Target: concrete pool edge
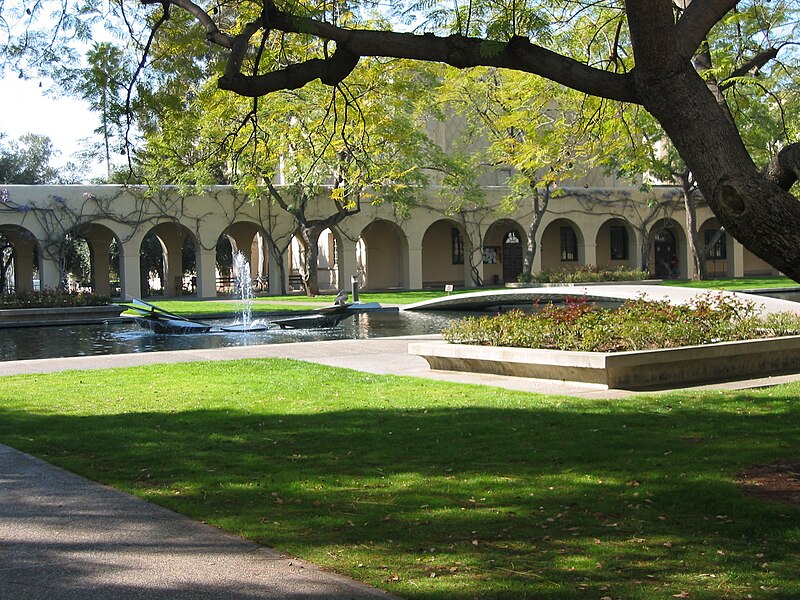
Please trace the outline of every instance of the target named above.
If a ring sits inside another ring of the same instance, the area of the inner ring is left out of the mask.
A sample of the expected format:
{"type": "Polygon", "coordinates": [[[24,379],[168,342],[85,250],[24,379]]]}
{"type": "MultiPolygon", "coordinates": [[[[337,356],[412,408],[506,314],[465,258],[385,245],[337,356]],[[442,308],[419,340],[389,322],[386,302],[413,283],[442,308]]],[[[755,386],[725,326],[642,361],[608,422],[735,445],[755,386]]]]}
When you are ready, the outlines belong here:
{"type": "Polygon", "coordinates": [[[0,328],[86,324],[94,324],[101,323],[110,319],[119,319],[122,312],[128,307],[115,304],[108,305],[42,308],[26,308],[0,309],[0,328]]]}

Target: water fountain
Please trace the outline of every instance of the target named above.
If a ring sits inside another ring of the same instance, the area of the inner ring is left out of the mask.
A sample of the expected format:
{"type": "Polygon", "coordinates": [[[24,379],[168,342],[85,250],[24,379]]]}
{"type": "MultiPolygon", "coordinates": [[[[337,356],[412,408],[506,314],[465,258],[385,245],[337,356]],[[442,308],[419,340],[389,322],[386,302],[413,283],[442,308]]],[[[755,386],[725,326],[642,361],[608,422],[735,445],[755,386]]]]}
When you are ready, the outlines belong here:
{"type": "Polygon", "coordinates": [[[233,266],[236,290],[239,294],[241,301],[241,321],[232,325],[221,327],[222,331],[240,331],[244,332],[257,331],[261,331],[268,328],[265,325],[252,322],[252,301],[253,297],[252,278],[249,263],[242,252],[238,251],[233,257],[233,266]]]}

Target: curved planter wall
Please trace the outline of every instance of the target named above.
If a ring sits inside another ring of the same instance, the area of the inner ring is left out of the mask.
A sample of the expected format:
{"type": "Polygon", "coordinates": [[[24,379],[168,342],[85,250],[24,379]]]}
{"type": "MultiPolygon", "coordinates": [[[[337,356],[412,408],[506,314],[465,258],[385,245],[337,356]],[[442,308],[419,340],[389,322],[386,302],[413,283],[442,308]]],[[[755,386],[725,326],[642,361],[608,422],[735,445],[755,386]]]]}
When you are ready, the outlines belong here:
{"type": "Polygon", "coordinates": [[[445,342],[413,343],[409,345],[409,353],[420,355],[426,359],[432,369],[475,372],[600,384],[609,388],[639,390],[669,388],[800,372],[800,336],[774,338],[665,349],[609,353],[580,352],[451,344],[445,342]]]}

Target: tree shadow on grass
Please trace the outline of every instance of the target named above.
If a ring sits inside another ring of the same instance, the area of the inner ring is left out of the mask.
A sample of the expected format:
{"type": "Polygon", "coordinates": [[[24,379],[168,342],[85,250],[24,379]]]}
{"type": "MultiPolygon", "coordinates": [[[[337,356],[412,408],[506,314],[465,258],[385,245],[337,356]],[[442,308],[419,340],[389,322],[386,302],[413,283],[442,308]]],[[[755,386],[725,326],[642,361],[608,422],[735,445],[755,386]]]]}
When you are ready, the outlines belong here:
{"type": "Polygon", "coordinates": [[[69,469],[189,515],[412,598],[585,598],[588,592],[615,597],[653,597],[690,592],[692,598],[800,596],[800,538],[797,507],[768,503],[744,496],[734,485],[735,475],[745,467],[797,453],[795,432],[800,421],[797,409],[749,416],[730,410],[668,409],[577,412],[573,409],[476,407],[445,409],[372,409],[277,415],[224,409],[133,413],[97,416],[40,415],[0,409],[0,440],[69,469]]]}

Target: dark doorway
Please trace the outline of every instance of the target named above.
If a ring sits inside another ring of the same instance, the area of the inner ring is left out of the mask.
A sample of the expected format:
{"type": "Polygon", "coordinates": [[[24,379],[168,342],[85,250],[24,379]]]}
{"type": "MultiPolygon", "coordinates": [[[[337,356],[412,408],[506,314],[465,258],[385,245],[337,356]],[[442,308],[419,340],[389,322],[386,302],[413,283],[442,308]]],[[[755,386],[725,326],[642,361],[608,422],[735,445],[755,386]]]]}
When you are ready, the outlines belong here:
{"type": "Polygon", "coordinates": [[[675,237],[673,233],[667,229],[663,229],[654,237],[655,277],[663,279],[676,279],[679,275],[677,249],[675,237]]]}
{"type": "Polygon", "coordinates": [[[511,230],[503,237],[502,254],[503,276],[503,282],[513,282],[517,281],[523,266],[523,256],[521,236],[516,231],[511,230]]]}

